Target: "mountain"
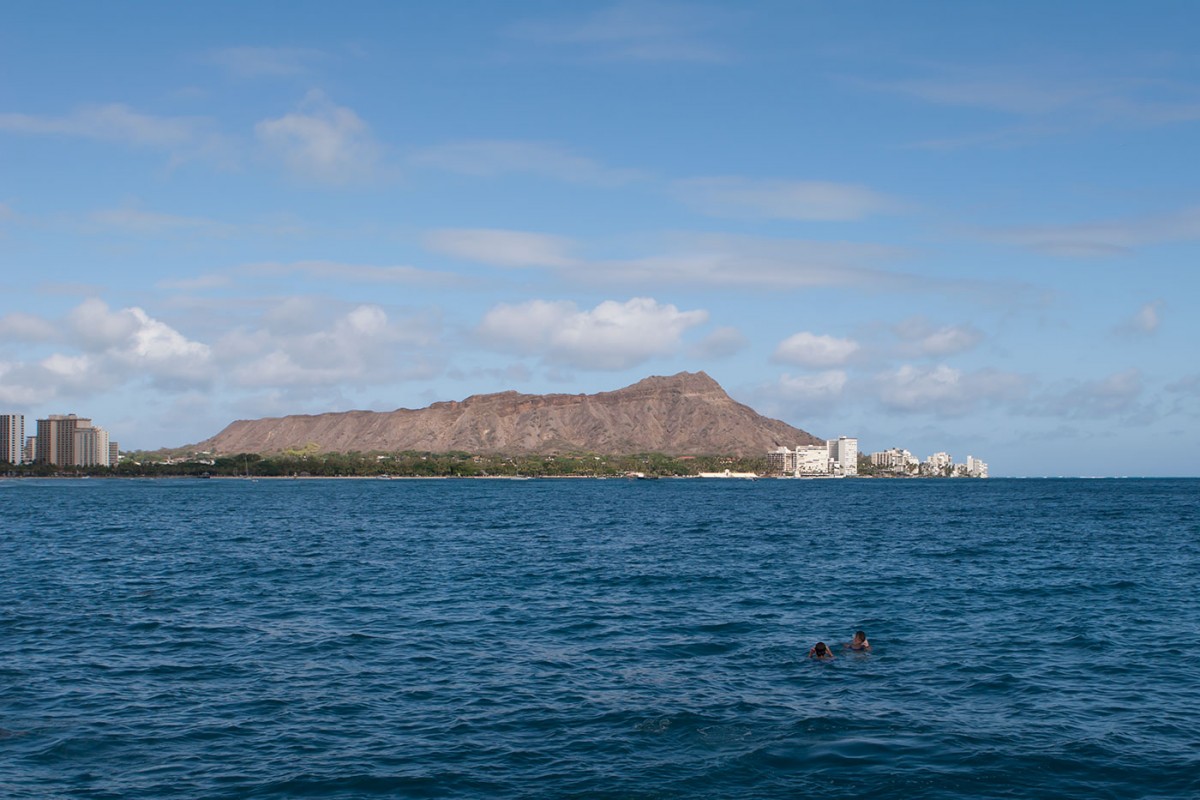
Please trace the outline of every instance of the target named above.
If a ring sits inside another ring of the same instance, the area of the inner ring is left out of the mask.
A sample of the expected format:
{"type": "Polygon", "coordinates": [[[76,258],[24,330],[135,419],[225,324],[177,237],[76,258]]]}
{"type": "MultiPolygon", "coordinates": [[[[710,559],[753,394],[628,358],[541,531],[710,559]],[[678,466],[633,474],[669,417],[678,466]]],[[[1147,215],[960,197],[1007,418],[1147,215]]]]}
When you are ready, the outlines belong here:
{"type": "Polygon", "coordinates": [[[401,409],[389,412],[355,411],[236,421],[215,436],[190,448],[222,454],[277,452],[308,447],[326,451],[396,451],[498,453],[592,452],[613,455],[657,451],[671,455],[702,454],[757,455],[782,445],[790,447],[822,441],[806,432],[762,415],[730,398],[717,382],[703,372],[683,373],[668,377],[653,376],[622,389],[590,395],[578,394],[525,395],[514,391],[472,396],[462,401],[438,402],[420,410],[401,409]]]}

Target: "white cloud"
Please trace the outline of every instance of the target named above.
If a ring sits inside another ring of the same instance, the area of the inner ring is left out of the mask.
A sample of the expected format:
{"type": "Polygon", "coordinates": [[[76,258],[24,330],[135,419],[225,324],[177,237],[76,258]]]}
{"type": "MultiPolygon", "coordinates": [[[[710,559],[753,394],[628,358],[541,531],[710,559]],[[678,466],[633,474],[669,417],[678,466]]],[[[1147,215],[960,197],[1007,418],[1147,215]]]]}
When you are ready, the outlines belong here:
{"type": "Polygon", "coordinates": [[[77,343],[86,353],[99,354],[99,367],[119,377],[143,376],[156,380],[201,382],[210,379],[210,348],[203,343],[192,341],[164,323],[151,317],[142,308],[132,307],[113,312],[101,300],[89,299],[78,306],[67,316],[77,343]]]}
{"type": "Polygon", "coordinates": [[[734,177],[714,177],[678,181],[674,185],[675,195],[707,215],[812,221],[840,221],[857,220],[872,214],[895,210],[899,205],[880,193],[858,185],[811,181],[758,180],[734,177]]]}
{"type": "Polygon", "coordinates": [[[826,335],[818,335],[808,332],[799,332],[789,337],[779,344],[772,357],[773,362],[815,368],[831,367],[845,364],[853,358],[861,349],[860,345],[852,339],[841,339],[826,335]]]}
{"type": "Polygon", "coordinates": [[[604,301],[591,310],[581,311],[572,303],[535,300],[517,305],[498,304],[485,315],[478,329],[481,341],[487,345],[526,355],[539,356],[552,363],[585,369],[618,370],[638,365],[656,356],[669,355],[677,350],[686,331],[707,321],[708,313],[702,310],[681,311],[673,305],[661,305],[651,298],[634,298],[624,302],[604,301]]]}
{"type": "Polygon", "coordinates": [[[422,314],[392,319],[382,307],[371,304],[359,304],[327,323],[323,319],[324,304],[310,298],[289,298],[263,315],[264,328],[238,330],[223,338],[215,347],[216,357],[226,366],[233,384],[242,387],[307,387],[381,384],[416,376],[429,377],[441,369],[433,355],[436,346],[439,321],[422,314]]]}
{"type": "Polygon", "coordinates": [[[180,377],[189,376],[205,370],[210,356],[210,349],[207,345],[190,340],[166,324],[151,318],[140,308],[128,309],[139,324],[126,346],[111,353],[114,357],[138,368],[152,368],[157,375],[165,373],[180,377]]]}
{"type": "Polygon", "coordinates": [[[496,177],[511,174],[530,174],[567,182],[605,187],[619,186],[641,178],[641,174],[634,170],[607,167],[592,159],[578,155],[561,146],[550,143],[506,140],[473,140],[447,143],[418,150],[409,156],[409,162],[418,166],[440,169],[460,174],[482,177],[496,177]]]}
{"type": "Polygon", "coordinates": [[[319,90],[308,94],[298,110],[277,119],[263,120],[255,125],[255,133],[259,140],[294,173],[303,178],[336,184],[353,183],[374,177],[381,153],[367,125],[353,110],[332,104],[319,90]]]}
{"type": "Polygon", "coordinates": [[[94,371],[94,364],[93,359],[86,355],[70,356],[62,354],[54,354],[47,357],[40,362],[40,366],[48,372],[69,382],[81,382],[94,371]]]}
{"type": "Polygon", "coordinates": [[[44,387],[38,385],[37,380],[27,376],[30,371],[26,365],[16,362],[8,362],[0,361],[0,402],[12,409],[18,409],[31,406],[43,400],[47,394],[44,387]]]}
{"type": "Polygon", "coordinates": [[[443,229],[428,233],[424,239],[425,246],[434,251],[482,263],[508,267],[568,267],[580,262],[571,256],[572,242],[566,238],[539,233],[494,229],[443,229]]]}
{"type": "Polygon", "coordinates": [[[33,361],[8,363],[5,376],[5,397],[21,397],[23,403],[46,402],[56,398],[87,396],[135,381],[144,381],[160,386],[203,385],[213,378],[210,347],[189,339],[165,323],[151,317],[143,309],[131,307],[113,311],[102,301],[92,298],[81,303],[59,323],[29,318],[17,320],[18,325],[45,341],[52,341],[62,349],[33,361]],[[47,336],[51,327],[54,331],[53,337],[47,336]]]}
{"type": "Polygon", "coordinates": [[[969,351],[977,346],[984,338],[983,333],[970,324],[950,325],[935,328],[928,321],[921,317],[914,317],[897,324],[893,329],[896,335],[907,343],[905,355],[941,358],[969,351]]]}
{"type": "Polygon", "coordinates": [[[875,384],[879,400],[887,407],[899,411],[937,415],[959,415],[969,412],[979,405],[1004,400],[1019,400],[1027,394],[1029,382],[1025,376],[992,369],[966,372],[944,365],[925,367],[903,365],[897,369],[876,375],[875,384]]]}
{"type": "Polygon", "coordinates": [[[76,340],[86,350],[96,352],[124,345],[129,342],[140,327],[140,320],[136,312],[141,310],[129,308],[114,312],[110,311],[106,303],[98,299],[92,298],[84,301],[69,313],[68,321],[75,334],[76,340]]]}
{"type": "Polygon", "coordinates": [[[161,404],[185,393],[240,403],[248,390],[282,393],[292,402],[291,413],[308,397],[323,404],[342,389],[428,378],[446,368],[439,341],[441,321],[434,313],[390,312],[373,303],[345,306],[321,298],[289,298],[268,308],[246,326],[213,325],[225,334],[210,345],[190,338],[138,307],[111,309],[99,299],[88,299],[61,319],[32,325],[29,319],[4,318],[11,327],[32,328],[32,334],[47,334],[46,325],[54,327],[53,349],[33,357],[27,347],[23,359],[0,355],[0,404],[27,407],[62,401],[96,400],[107,392],[135,392],[139,403],[161,404]]]}

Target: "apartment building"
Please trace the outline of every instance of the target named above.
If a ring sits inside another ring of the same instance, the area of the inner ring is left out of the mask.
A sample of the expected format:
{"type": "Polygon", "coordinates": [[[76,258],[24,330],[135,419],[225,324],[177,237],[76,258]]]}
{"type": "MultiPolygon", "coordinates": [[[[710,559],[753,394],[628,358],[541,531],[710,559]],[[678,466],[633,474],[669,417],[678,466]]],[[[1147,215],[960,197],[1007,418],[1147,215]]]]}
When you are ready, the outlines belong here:
{"type": "Polygon", "coordinates": [[[0,463],[15,464],[20,464],[24,462],[23,446],[25,441],[25,419],[23,414],[0,414],[0,463]]]}
{"type": "Polygon", "coordinates": [[[37,419],[37,431],[34,448],[34,462],[59,466],[111,466],[111,445],[108,432],[94,425],[91,419],[79,417],[73,414],[51,415],[46,419],[37,419]]]}

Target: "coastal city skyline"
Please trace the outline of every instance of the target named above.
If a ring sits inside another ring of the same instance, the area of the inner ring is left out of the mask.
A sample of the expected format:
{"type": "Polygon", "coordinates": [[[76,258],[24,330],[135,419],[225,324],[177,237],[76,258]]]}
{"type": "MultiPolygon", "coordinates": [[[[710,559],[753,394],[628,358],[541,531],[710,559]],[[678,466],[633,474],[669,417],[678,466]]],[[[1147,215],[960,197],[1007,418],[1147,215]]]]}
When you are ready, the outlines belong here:
{"type": "Polygon", "coordinates": [[[649,376],[704,369],[738,401],[826,440],[848,430],[875,448],[901,442],[914,453],[984,453],[993,475],[1195,475],[1200,426],[1199,314],[1200,201],[1194,143],[1200,119],[1200,66],[1192,40],[1200,7],[1184,3],[847,4],[672,2],[393,3],[181,6],[132,2],[16,10],[0,31],[0,65],[23,80],[0,84],[0,410],[34,419],[80,409],[129,450],[177,447],[212,436],[234,420],[361,409],[385,411],[493,392],[588,393],[613,390],[649,376]]]}
{"type": "MultiPolygon", "coordinates": [[[[969,454],[964,463],[956,463],[950,454],[940,450],[922,461],[905,449],[895,448],[869,453],[860,452],[858,438],[842,436],[816,444],[797,444],[794,449],[782,445],[765,453],[766,468],[762,474],[789,477],[855,477],[861,475],[893,477],[988,477],[988,464],[969,454]]],[[[52,414],[36,420],[34,426],[27,426],[24,414],[0,413],[0,465],[50,465],[62,467],[117,467],[121,457],[118,441],[111,440],[106,430],[88,418],[73,414],[52,414]]],[[[200,459],[201,463],[214,464],[212,452],[202,451],[164,459],[165,464],[190,463],[200,459]]],[[[701,477],[758,477],[756,473],[732,473],[727,469],[723,474],[699,472],[701,477]]]]}

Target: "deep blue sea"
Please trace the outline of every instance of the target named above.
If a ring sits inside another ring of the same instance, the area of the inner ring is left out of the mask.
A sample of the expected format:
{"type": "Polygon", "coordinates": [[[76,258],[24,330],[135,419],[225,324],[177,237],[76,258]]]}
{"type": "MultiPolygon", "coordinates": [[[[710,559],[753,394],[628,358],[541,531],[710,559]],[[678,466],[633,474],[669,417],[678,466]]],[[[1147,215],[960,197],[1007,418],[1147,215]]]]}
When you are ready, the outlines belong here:
{"type": "Polygon", "coordinates": [[[0,481],[0,798],[676,798],[680,797],[1125,798],[1200,797],[1200,480],[657,480],[24,480],[0,481]],[[864,628],[875,648],[863,655],[836,646],[864,628]],[[835,645],[836,660],[824,664],[805,657],[818,639],[835,645]]]}

